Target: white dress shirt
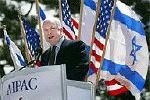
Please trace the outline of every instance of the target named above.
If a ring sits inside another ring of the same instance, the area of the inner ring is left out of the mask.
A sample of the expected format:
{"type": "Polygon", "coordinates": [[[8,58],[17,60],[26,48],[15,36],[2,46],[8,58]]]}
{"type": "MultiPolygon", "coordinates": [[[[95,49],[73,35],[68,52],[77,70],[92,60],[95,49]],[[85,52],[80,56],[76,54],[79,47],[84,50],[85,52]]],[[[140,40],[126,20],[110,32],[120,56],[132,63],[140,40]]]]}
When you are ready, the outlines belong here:
{"type": "MultiPolygon", "coordinates": [[[[56,62],[56,58],[61,46],[61,45],[65,38],[66,37],[62,36],[59,41],[55,46],[56,46],[55,55],[54,65],[56,62]]],[[[51,46],[51,48],[52,48],[52,47],[51,46]]]]}

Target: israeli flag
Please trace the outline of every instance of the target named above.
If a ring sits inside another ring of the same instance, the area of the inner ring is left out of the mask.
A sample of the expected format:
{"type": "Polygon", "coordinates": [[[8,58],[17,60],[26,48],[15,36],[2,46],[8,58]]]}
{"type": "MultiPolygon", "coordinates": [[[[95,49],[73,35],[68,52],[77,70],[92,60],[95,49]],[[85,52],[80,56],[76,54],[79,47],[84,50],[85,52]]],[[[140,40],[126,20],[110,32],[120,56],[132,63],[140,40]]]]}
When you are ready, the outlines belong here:
{"type": "Polygon", "coordinates": [[[117,1],[116,6],[114,17],[114,19],[112,21],[110,31],[110,35],[107,46],[102,69],[105,74],[108,74],[103,76],[108,80],[114,79],[121,83],[121,85],[125,85],[127,89],[129,89],[134,96],[135,94],[135,96],[141,92],[144,86],[145,81],[148,68],[148,64],[149,58],[148,49],[146,41],[146,37],[144,32],[143,25],[140,20],[138,15],[128,6],[124,4],[119,1],[117,1]]]}
{"type": "Polygon", "coordinates": [[[40,17],[42,20],[43,22],[46,18],[46,16],[42,8],[39,6],[40,12],[39,10],[40,16],[40,17]]]}
{"type": "Polygon", "coordinates": [[[11,41],[10,37],[8,35],[6,30],[4,28],[4,34],[6,42],[9,47],[10,52],[11,56],[12,59],[15,67],[15,71],[16,70],[22,69],[21,68],[26,66],[25,60],[24,59],[22,55],[20,50],[19,49],[15,44],[13,41],[11,41]]]}
{"type": "Polygon", "coordinates": [[[82,13],[83,12],[82,16],[81,20],[82,19],[81,29],[81,33],[80,40],[84,41],[88,46],[91,46],[92,37],[94,24],[95,23],[96,11],[96,4],[98,0],[84,0],[83,9],[82,13]]]}

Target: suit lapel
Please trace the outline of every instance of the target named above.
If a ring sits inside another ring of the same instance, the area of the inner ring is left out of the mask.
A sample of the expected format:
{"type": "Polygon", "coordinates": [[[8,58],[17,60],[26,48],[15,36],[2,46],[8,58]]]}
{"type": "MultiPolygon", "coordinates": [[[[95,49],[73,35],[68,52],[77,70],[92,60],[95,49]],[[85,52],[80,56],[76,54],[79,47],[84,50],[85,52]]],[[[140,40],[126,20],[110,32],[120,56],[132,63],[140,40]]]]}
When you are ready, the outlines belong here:
{"type": "Polygon", "coordinates": [[[60,47],[60,51],[59,49],[56,59],[56,64],[60,64],[61,62],[60,63],[61,60],[60,59],[62,58],[62,54],[64,53],[62,53],[67,44],[69,43],[68,40],[64,39],[64,40],[61,45],[60,47]]]}

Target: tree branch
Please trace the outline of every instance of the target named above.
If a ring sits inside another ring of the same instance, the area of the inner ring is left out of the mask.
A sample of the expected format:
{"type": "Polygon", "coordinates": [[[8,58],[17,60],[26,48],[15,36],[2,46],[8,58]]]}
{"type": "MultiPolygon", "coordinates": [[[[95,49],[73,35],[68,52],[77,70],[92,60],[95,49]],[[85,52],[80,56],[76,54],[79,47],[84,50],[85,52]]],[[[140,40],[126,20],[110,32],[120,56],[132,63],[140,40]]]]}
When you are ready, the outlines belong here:
{"type": "Polygon", "coordinates": [[[29,11],[23,16],[27,17],[31,11],[32,10],[34,1],[31,1],[30,3],[31,5],[29,11]]]}

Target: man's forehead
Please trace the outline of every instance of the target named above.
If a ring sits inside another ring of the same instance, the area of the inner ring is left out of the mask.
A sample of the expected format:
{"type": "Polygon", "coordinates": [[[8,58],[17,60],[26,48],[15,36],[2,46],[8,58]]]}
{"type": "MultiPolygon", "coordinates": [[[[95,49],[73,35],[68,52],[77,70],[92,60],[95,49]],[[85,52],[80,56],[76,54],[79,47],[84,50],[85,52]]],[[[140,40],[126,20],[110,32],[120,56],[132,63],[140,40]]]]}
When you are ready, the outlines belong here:
{"type": "Polygon", "coordinates": [[[43,22],[43,26],[47,25],[46,26],[48,25],[51,26],[56,26],[56,24],[55,23],[48,20],[43,22]]]}
{"type": "Polygon", "coordinates": [[[55,23],[48,20],[47,20],[43,22],[43,25],[53,25],[51,26],[56,25],[55,23]]]}

